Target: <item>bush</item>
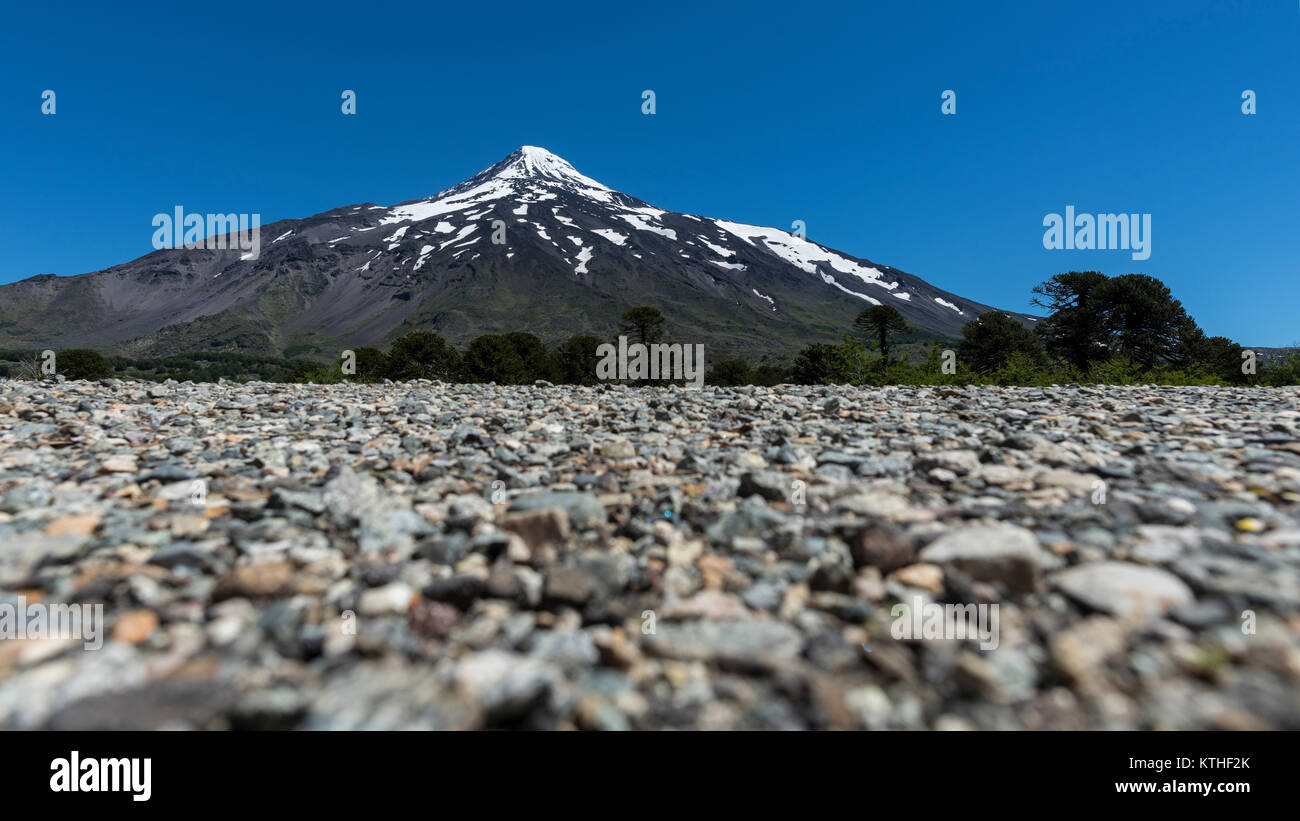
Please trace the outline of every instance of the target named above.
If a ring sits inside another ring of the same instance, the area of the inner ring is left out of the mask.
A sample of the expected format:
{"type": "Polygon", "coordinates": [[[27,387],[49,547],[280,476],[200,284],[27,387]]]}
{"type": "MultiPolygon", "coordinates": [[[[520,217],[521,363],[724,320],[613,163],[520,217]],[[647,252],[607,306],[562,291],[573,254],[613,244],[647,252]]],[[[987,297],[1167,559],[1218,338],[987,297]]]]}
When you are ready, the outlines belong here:
{"type": "Polygon", "coordinates": [[[507,336],[490,334],[477,337],[467,347],[462,362],[464,374],[470,382],[485,383],[491,382],[501,385],[523,384],[530,381],[524,361],[515,346],[507,336]]]}
{"type": "Polygon", "coordinates": [[[766,386],[768,387],[783,383],[785,380],[786,369],[780,366],[771,364],[761,365],[753,370],[753,377],[752,384],[760,386],[766,386]]]}
{"type": "Polygon", "coordinates": [[[377,382],[388,376],[392,368],[389,356],[382,351],[371,347],[362,347],[354,350],[356,373],[352,376],[356,381],[365,382],[377,382]]]}
{"type": "Polygon", "coordinates": [[[1245,384],[1249,377],[1241,372],[1243,347],[1222,336],[1206,337],[1198,328],[1183,345],[1181,359],[1187,363],[1190,369],[1213,376],[1222,381],[1234,384],[1245,384]]]}
{"type": "Polygon", "coordinates": [[[599,358],[595,352],[602,343],[602,339],[589,335],[576,335],[558,346],[552,354],[552,368],[556,381],[562,384],[593,385],[597,383],[596,369],[599,358]]]}
{"type": "Polygon", "coordinates": [[[1260,371],[1259,380],[1261,384],[1278,387],[1300,385],[1300,354],[1283,360],[1277,363],[1267,366],[1260,371]]]}
{"type": "Polygon", "coordinates": [[[834,384],[847,382],[851,367],[846,360],[846,353],[843,346],[824,343],[813,343],[802,350],[795,358],[792,370],[792,377],[795,383],[805,385],[834,384]]]}
{"type": "Polygon", "coordinates": [[[96,351],[87,349],[72,349],[58,352],[55,359],[57,372],[67,379],[73,379],[90,380],[110,377],[113,371],[108,361],[96,351]]]}
{"type": "Polygon", "coordinates": [[[522,363],[523,371],[522,383],[530,383],[537,380],[556,381],[557,378],[553,362],[543,342],[534,335],[523,332],[512,332],[503,336],[514,349],[522,363]]]}
{"type": "Polygon", "coordinates": [[[722,386],[736,386],[753,384],[753,373],[745,361],[738,359],[727,359],[717,362],[706,374],[705,380],[707,384],[722,386]]]}
{"type": "Polygon", "coordinates": [[[1044,386],[1052,384],[1056,381],[1053,373],[1043,366],[1040,358],[1022,350],[1016,350],[1011,353],[995,368],[988,375],[992,383],[1004,386],[1044,386]]]}
{"type": "Polygon", "coordinates": [[[389,355],[389,373],[394,380],[407,380],[420,378],[442,381],[457,381],[461,374],[461,358],[458,352],[450,346],[435,332],[415,331],[404,335],[393,342],[389,355]]]}
{"type": "Polygon", "coordinates": [[[343,381],[343,375],[340,369],[336,367],[332,369],[315,362],[299,362],[289,374],[289,381],[294,383],[313,384],[333,384],[343,381]]]}
{"type": "Polygon", "coordinates": [[[1046,354],[1041,341],[1034,333],[1009,316],[999,311],[989,311],[963,327],[963,340],[958,347],[959,361],[977,373],[988,374],[1001,368],[1015,353],[1023,354],[1022,359],[1039,368],[1046,367],[1046,354]]]}

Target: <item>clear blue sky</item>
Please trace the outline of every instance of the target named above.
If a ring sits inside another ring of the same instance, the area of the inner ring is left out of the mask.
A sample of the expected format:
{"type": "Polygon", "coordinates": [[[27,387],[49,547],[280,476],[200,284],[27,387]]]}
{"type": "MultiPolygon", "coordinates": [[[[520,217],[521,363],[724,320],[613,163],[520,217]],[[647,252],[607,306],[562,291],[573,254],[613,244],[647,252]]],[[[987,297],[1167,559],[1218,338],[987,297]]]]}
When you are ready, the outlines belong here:
{"type": "Polygon", "coordinates": [[[605,184],[669,209],[785,228],[801,218],[814,241],[919,275],[939,287],[1004,308],[1026,310],[1032,285],[1065,269],[1149,273],[1165,281],[1207,331],[1259,346],[1300,341],[1300,3],[1295,0],[858,1],[842,3],[492,3],[249,3],[8,5],[0,38],[0,283],[42,273],[77,274],[124,262],[151,251],[152,216],[180,204],[189,212],[260,212],[264,223],[366,201],[387,204],[427,196],[467,177],[525,143],[546,147],[605,184]],[[1137,262],[1126,252],[1047,251],[1042,218],[1069,205],[1083,212],[1151,213],[1152,256],[1137,262]],[[358,92],[357,116],[340,114],[342,89],[358,92]],[[957,115],[939,113],[944,89],[957,91],[957,115]],[[657,114],[641,115],[642,90],[657,92],[657,114]],[[44,89],[57,92],[57,114],[40,114],[44,89]],[[1240,113],[1244,89],[1256,91],[1258,114],[1240,113]]]}

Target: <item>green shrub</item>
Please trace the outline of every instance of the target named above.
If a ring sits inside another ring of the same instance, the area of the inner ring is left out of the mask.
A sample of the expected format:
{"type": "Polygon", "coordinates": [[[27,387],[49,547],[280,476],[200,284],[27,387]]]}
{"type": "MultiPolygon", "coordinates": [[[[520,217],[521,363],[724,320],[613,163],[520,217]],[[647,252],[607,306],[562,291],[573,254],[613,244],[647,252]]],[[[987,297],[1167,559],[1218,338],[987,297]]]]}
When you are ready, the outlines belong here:
{"type": "Polygon", "coordinates": [[[467,345],[462,364],[464,373],[469,382],[482,383],[492,382],[500,385],[524,384],[530,381],[524,361],[516,347],[507,336],[490,334],[477,337],[467,345]]]}
{"type": "Polygon", "coordinates": [[[990,310],[963,327],[963,340],[957,349],[959,361],[977,373],[988,374],[1002,368],[1014,354],[1021,354],[1022,361],[1040,368],[1045,367],[1047,362],[1045,349],[1037,335],[1003,312],[990,310]]]}
{"type": "Polygon", "coordinates": [[[407,380],[421,378],[446,382],[457,381],[461,375],[461,358],[458,352],[436,333],[423,331],[414,331],[404,335],[393,342],[389,355],[389,373],[394,380],[407,380]]]}
{"type": "Polygon", "coordinates": [[[1300,385],[1300,355],[1296,355],[1266,367],[1262,369],[1259,375],[1259,383],[1270,386],[1291,386],[1300,385]]]}
{"type": "Polygon", "coordinates": [[[522,332],[513,332],[503,335],[507,342],[513,347],[523,366],[523,375],[520,383],[529,383],[539,380],[553,382],[558,379],[553,361],[544,344],[533,334],[522,332]]]}
{"type": "Polygon", "coordinates": [[[58,373],[71,380],[92,380],[110,377],[113,372],[111,365],[103,356],[94,350],[84,349],[72,349],[56,353],[56,368],[58,373]]]}
{"type": "Polygon", "coordinates": [[[362,347],[354,349],[356,373],[351,377],[356,381],[370,383],[381,381],[390,374],[392,367],[389,356],[382,351],[371,347],[362,347]]]}
{"type": "Polygon", "coordinates": [[[578,335],[570,338],[556,348],[551,357],[555,381],[562,384],[593,385],[597,383],[596,370],[599,359],[596,352],[603,341],[597,337],[589,335],[578,335]]]}
{"type": "Polygon", "coordinates": [[[810,385],[827,384],[843,384],[849,382],[854,371],[854,366],[848,360],[849,355],[844,346],[825,343],[813,343],[802,350],[795,358],[792,370],[792,378],[796,384],[810,385]]]}
{"type": "Polygon", "coordinates": [[[314,362],[299,362],[290,373],[288,381],[296,383],[323,384],[334,384],[343,381],[343,375],[339,367],[330,368],[314,362]]]}
{"type": "Polygon", "coordinates": [[[753,384],[753,374],[746,361],[739,359],[725,359],[716,363],[706,372],[705,381],[708,385],[728,386],[736,386],[753,384]]]}
{"type": "Polygon", "coordinates": [[[759,366],[753,370],[752,375],[753,379],[752,384],[760,386],[772,386],[786,382],[786,369],[780,366],[772,364],[765,364],[759,366]]]}
{"type": "Polygon", "coordinates": [[[1041,364],[1040,360],[1031,353],[1021,350],[1016,350],[1006,357],[1004,361],[990,372],[989,377],[991,383],[1003,386],[1043,386],[1052,384],[1057,381],[1052,373],[1041,364]]]}

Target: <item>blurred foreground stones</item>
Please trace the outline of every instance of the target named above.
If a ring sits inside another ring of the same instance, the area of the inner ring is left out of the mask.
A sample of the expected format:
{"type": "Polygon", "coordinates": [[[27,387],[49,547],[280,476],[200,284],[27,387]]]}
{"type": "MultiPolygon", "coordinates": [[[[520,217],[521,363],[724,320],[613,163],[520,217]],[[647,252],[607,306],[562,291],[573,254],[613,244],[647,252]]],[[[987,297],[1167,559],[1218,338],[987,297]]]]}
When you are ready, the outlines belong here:
{"type": "Polygon", "coordinates": [[[0,640],[0,728],[382,729],[386,728],[705,729],[1300,729],[1300,390],[1288,389],[1116,387],[986,388],[658,388],[410,384],[349,385],[41,383],[0,380],[0,603],[104,605],[103,647],[60,638],[0,640]],[[894,639],[891,607],[919,596],[932,603],[999,605],[997,649],[981,649],[978,639],[894,639]]]}

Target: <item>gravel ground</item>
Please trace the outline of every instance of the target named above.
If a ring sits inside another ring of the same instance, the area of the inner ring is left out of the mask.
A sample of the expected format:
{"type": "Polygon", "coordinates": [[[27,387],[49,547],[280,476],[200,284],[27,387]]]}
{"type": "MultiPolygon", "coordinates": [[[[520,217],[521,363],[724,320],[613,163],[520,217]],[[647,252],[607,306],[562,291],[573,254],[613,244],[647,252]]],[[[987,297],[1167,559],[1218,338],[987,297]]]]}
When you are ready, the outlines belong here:
{"type": "Polygon", "coordinates": [[[0,640],[0,728],[433,728],[728,729],[1300,728],[1300,390],[1132,387],[972,388],[648,388],[413,384],[347,385],[40,383],[0,380],[0,603],[103,605],[103,646],[89,650],[77,637],[0,640]],[[973,638],[896,637],[895,603],[997,605],[996,647],[973,638]]]}

